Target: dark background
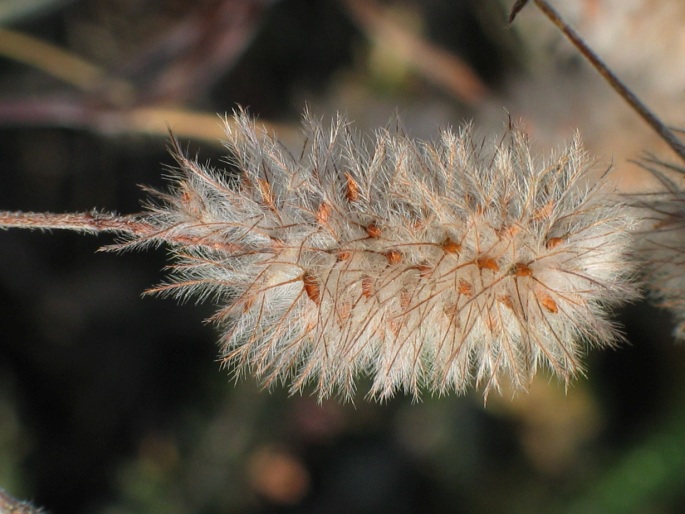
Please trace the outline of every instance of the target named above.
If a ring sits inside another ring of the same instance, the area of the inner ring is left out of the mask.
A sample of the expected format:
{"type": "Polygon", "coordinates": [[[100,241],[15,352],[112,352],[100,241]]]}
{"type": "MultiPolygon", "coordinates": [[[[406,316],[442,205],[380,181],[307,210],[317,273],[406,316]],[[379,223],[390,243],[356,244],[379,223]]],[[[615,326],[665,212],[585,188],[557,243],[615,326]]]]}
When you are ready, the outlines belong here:
{"type": "MultiPolygon", "coordinates": [[[[0,486],[55,513],[410,513],[415,512],[514,513],[521,512],[676,513],[685,502],[685,352],[672,342],[670,317],[641,302],[616,313],[630,342],[616,349],[588,349],[585,374],[568,389],[542,372],[526,394],[491,394],[486,408],[478,390],[461,397],[396,398],[379,406],[364,399],[364,383],[353,403],[327,401],[320,405],[309,395],[289,397],[281,386],[265,392],[249,377],[234,382],[217,361],[216,332],[202,321],[212,313],[212,305],[183,305],[140,294],[164,278],[165,250],[142,253],[96,253],[112,238],[11,230],[0,233],[0,486]]],[[[192,156],[222,166],[221,116],[242,104],[292,144],[304,105],[325,117],[346,111],[364,130],[382,125],[398,111],[409,132],[426,138],[443,126],[476,119],[486,131],[501,129],[508,113],[523,117],[541,140],[553,139],[545,128],[553,125],[563,138],[578,125],[592,135],[593,119],[568,126],[567,92],[538,97],[538,103],[556,104],[542,120],[519,91],[564,91],[569,87],[590,103],[598,87],[577,57],[555,52],[557,43],[527,38],[527,28],[506,28],[506,3],[492,0],[440,0],[373,3],[381,18],[456,58],[478,79],[480,94],[448,86],[393,52],[393,43],[355,16],[352,2],[326,0],[82,1],[25,2],[22,8],[0,10],[2,27],[38,38],[100,67],[103,76],[85,86],[69,83],[79,78],[78,66],[66,81],[22,58],[0,57],[0,209],[61,212],[97,209],[136,213],[145,195],[137,185],[163,186],[164,167],[174,164],[165,149],[168,123],[192,156]],[[178,113],[199,115],[190,121],[178,113]]],[[[1,41],[0,54],[31,47],[31,43],[1,41]]],[[[72,69],[62,56],[53,58],[58,67],[72,69]]]]}

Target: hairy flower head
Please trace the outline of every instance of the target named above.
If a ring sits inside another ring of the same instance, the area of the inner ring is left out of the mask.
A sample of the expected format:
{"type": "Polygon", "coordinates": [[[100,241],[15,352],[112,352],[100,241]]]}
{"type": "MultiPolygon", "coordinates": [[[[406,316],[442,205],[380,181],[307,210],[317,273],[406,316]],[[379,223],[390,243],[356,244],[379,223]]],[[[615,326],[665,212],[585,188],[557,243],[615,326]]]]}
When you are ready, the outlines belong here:
{"type": "Polygon", "coordinates": [[[327,129],[307,114],[303,120],[309,143],[298,159],[258,128],[243,112],[227,125],[228,147],[237,175],[210,170],[179,155],[173,187],[147,215],[157,232],[136,242],[170,242],[176,259],[169,282],[153,290],[186,298],[213,299],[220,307],[213,319],[223,328],[222,357],[239,371],[249,370],[268,383],[287,379],[295,391],[312,382],[320,397],[351,394],[360,375],[371,379],[370,396],[386,398],[401,390],[416,396],[423,387],[434,392],[461,391],[474,380],[489,390],[506,378],[523,389],[539,366],[547,366],[566,380],[580,369],[579,356],[587,343],[613,344],[619,337],[604,308],[636,295],[628,279],[632,268],[625,255],[634,218],[618,201],[605,175],[592,171],[578,136],[560,153],[543,162],[532,156],[525,133],[515,127],[495,142],[477,140],[468,125],[455,132],[446,129],[435,142],[416,141],[397,131],[378,130],[374,139],[359,137],[340,116],[327,129]]]}
{"type": "Polygon", "coordinates": [[[685,169],[650,159],[644,163],[665,189],[659,192],[639,196],[639,203],[644,208],[643,221],[639,234],[637,252],[643,263],[642,268],[648,288],[653,299],[658,306],[670,310],[676,323],[673,335],[679,341],[685,341],[685,192],[679,182],[669,172],[685,173],[685,169]]]}

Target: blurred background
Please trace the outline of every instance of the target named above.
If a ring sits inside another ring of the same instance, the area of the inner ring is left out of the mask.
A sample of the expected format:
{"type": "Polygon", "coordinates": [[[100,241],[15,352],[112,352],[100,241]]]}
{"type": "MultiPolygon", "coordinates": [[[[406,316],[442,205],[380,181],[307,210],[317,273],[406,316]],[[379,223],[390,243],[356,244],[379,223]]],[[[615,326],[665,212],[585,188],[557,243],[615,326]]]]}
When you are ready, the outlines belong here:
{"type": "MultiPolygon", "coordinates": [[[[670,317],[640,302],[616,313],[629,342],[616,349],[588,349],[585,372],[569,388],[541,372],[526,394],[491,394],[485,407],[479,390],[462,397],[424,397],[417,403],[401,396],[381,405],[366,401],[363,382],[353,403],[318,402],[308,395],[289,397],[281,386],[265,392],[248,377],[235,381],[217,363],[216,333],[202,321],[212,313],[212,305],[185,305],[140,295],[164,278],[165,250],[125,254],[95,253],[111,238],[11,231],[0,233],[0,486],[19,498],[32,500],[55,514],[204,513],[679,513],[685,503],[685,349],[672,343],[670,317]]],[[[510,116],[525,125],[536,148],[545,155],[579,130],[601,169],[611,165],[626,192],[647,189],[646,174],[633,161],[649,152],[670,159],[664,147],[531,5],[507,28],[509,0],[0,0],[0,209],[57,212],[97,209],[135,213],[144,197],[139,184],[162,187],[165,168],[174,164],[166,150],[169,127],[193,157],[222,166],[222,117],[243,105],[297,154],[303,143],[298,123],[305,106],[324,119],[343,111],[364,132],[381,126],[398,113],[409,135],[429,139],[441,128],[473,121],[483,135],[502,132],[510,116]]],[[[611,67],[670,124],[685,127],[685,4],[680,0],[569,0],[555,2],[611,67]]]]}

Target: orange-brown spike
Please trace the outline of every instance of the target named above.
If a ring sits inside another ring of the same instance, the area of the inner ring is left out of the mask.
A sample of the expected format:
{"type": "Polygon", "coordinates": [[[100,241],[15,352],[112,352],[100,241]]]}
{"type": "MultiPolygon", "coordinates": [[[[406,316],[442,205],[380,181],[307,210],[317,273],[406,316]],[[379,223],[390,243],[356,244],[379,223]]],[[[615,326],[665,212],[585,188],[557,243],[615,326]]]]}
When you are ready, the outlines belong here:
{"type": "Polygon", "coordinates": [[[546,240],[546,248],[548,249],[552,249],[564,242],[563,238],[559,237],[552,237],[546,240]]]}
{"type": "Polygon", "coordinates": [[[389,264],[398,264],[402,262],[402,253],[396,250],[390,250],[384,254],[387,259],[389,264]]]}
{"type": "Polygon", "coordinates": [[[349,202],[356,202],[359,198],[359,186],[350,173],[345,173],[346,183],[346,197],[349,202]]]}
{"type": "Polygon", "coordinates": [[[303,276],[304,289],[308,296],[316,305],[320,305],[320,290],[319,285],[315,277],[309,273],[305,273],[303,276]]]}
{"type": "Polygon", "coordinates": [[[533,271],[527,264],[523,263],[517,263],[512,267],[511,274],[517,277],[529,277],[533,275],[533,271]]]}
{"type": "Polygon", "coordinates": [[[326,223],[330,216],[332,210],[331,205],[326,202],[322,202],[319,207],[316,214],[316,218],[318,223],[322,225],[326,223]]]}
{"type": "Polygon", "coordinates": [[[268,207],[273,211],[277,210],[276,209],[275,200],[273,192],[270,184],[266,180],[262,179],[257,179],[258,186],[263,200],[268,207]]]}
{"type": "Polygon", "coordinates": [[[477,259],[476,264],[480,270],[486,269],[497,272],[500,269],[499,266],[494,258],[486,256],[482,256],[477,259]]]}
{"type": "Polygon", "coordinates": [[[496,235],[501,239],[505,237],[512,238],[516,236],[521,230],[521,227],[518,225],[508,225],[510,226],[505,226],[495,230],[496,235]]]}
{"type": "Polygon", "coordinates": [[[366,298],[370,298],[373,294],[373,279],[369,276],[364,276],[362,280],[361,287],[362,285],[362,295],[366,298]]]}
{"type": "Polygon", "coordinates": [[[462,279],[461,278],[458,285],[458,289],[459,293],[467,297],[472,297],[474,293],[474,290],[473,285],[466,281],[462,279]]]}
{"type": "Polygon", "coordinates": [[[461,245],[450,238],[448,236],[442,244],[442,248],[445,253],[450,253],[454,254],[458,253],[461,249],[461,245]]]}
{"type": "Polygon", "coordinates": [[[202,216],[202,209],[204,206],[204,202],[194,190],[184,181],[179,182],[179,190],[182,207],[190,216],[202,216]]]}
{"type": "Polygon", "coordinates": [[[513,303],[512,299],[510,295],[501,295],[497,297],[498,301],[510,309],[513,310],[513,303]]]}
{"type": "Polygon", "coordinates": [[[546,293],[541,291],[537,291],[536,294],[538,300],[541,306],[545,308],[549,312],[554,314],[558,313],[558,306],[554,299],[550,295],[546,293]]]}
{"type": "Polygon", "coordinates": [[[553,212],[554,205],[552,201],[549,202],[535,211],[532,219],[537,221],[549,218],[553,212]]]}
{"type": "Polygon", "coordinates": [[[181,181],[180,183],[179,181],[179,186],[180,196],[182,203],[187,204],[192,200],[192,196],[193,196],[189,190],[189,187],[186,181],[181,181]]]}
{"type": "Polygon", "coordinates": [[[372,223],[366,227],[366,231],[369,237],[374,238],[379,238],[381,235],[381,230],[376,224],[372,223]]]}
{"type": "Polygon", "coordinates": [[[339,251],[336,256],[338,262],[345,261],[349,260],[352,256],[352,252],[344,250],[343,251],[339,251]]]}

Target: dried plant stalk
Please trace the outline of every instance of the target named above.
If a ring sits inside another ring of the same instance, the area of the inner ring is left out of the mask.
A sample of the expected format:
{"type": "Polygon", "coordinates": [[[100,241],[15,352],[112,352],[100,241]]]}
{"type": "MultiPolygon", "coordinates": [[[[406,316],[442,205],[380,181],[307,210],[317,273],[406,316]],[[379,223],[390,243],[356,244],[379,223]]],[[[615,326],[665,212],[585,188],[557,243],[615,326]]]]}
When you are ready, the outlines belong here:
{"type": "MultiPolygon", "coordinates": [[[[650,127],[673,151],[681,160],[685,161],[685,144],[677,138],[671,129],[627,86],[616,75],[585,42],[582,38],[563,18],[547,0],[533,0],[540,10],[573,45],[614,90],[620,97],[624,99],[631,109],[643,119],[650,127]]],[[[530,0],[517,0],[512,7],[509,17],[509,24],[513,23],[516,17],[530,0]]]]}

